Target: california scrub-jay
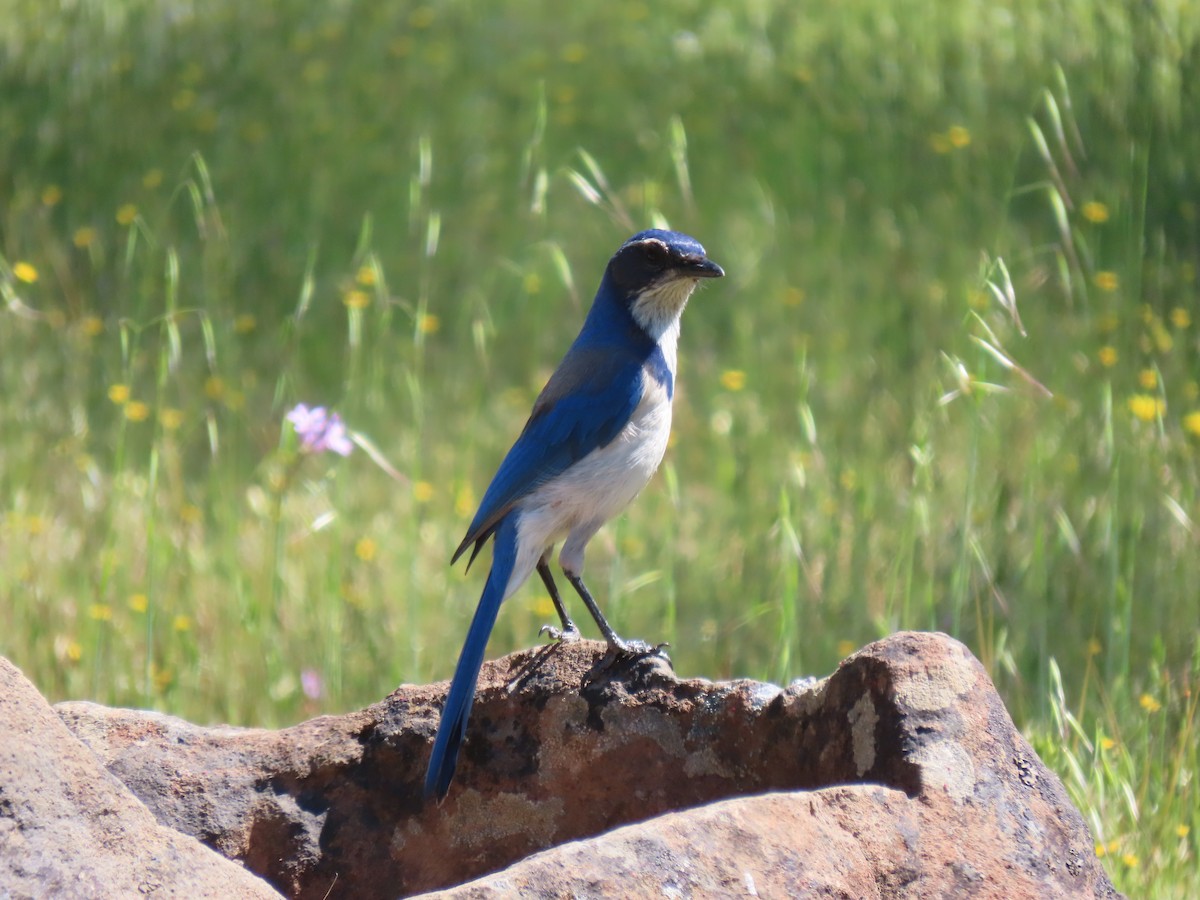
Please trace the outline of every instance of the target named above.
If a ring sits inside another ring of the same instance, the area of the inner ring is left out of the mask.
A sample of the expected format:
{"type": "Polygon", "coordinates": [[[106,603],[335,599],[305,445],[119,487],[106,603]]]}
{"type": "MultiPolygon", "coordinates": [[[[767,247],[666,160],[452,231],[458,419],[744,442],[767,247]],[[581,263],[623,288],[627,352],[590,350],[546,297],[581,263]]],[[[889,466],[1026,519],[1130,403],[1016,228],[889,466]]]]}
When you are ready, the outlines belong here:
{"type": "Polygon", "coordinates": [[[548,628],[553,639],[575,640],[580,634],[566,611],[547,562],[555,543],[566,538],[558,561],[614,652],[626,654],[652,652],[646,644],[622,640],[607,622],[582,580],[585,546],[606,521],[618,514],[646,485],[663,458],[670,431],[680,317],[699,279],[725,275],[694,238],[671,230],[645,230],[626,240],[609,262],[582,329],[536,401],[524,429],[500,465],[451,563],[473,545],[468,567],[490,537],[495,537],[491,570],[465,640],[441,716],[425,783],[425,795],[443,799],[451,782],[472,704],[485,649],[502,601],[516,591],[536,568],[555,606],[563,629],[548,628]]]}

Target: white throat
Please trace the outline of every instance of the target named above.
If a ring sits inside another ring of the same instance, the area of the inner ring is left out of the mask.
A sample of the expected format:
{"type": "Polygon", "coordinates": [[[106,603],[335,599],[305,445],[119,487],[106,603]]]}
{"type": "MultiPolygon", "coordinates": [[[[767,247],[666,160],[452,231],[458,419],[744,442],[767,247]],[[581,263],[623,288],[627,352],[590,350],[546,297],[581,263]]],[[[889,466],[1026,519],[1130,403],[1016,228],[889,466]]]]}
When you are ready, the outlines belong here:
{"type": "Polygon", "coordinates": [[[683,277],[672,277],[652,286],[640,293],[632,303],[631,312],[636,322],[656,342],[660,342],[669,332],[673,338],[678,337],[680,317],[698,282],[697,278],[683,277]]]}

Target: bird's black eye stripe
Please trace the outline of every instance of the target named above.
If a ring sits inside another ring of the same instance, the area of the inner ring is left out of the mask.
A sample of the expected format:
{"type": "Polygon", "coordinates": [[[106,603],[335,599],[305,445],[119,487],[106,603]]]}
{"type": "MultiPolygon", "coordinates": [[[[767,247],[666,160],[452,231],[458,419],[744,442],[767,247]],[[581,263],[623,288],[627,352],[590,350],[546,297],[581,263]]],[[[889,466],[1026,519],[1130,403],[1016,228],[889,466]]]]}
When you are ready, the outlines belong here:
{"type": "Polygon", "coordinates": [[[669,252],[663,242],[652,240],[644,243],[644,253],[647,260],[654,265],[661,265],[665,264],[669,256],[669,252]]]}

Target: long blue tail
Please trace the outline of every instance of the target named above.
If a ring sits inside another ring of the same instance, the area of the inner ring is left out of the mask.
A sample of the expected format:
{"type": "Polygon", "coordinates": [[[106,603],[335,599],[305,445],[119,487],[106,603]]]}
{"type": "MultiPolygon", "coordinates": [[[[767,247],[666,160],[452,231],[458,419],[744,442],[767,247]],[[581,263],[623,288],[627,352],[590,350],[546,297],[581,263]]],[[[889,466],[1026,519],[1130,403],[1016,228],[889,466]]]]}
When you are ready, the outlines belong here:
{"type": "Polygon", "coordinates": [[[430,759],[424,790],[425,798],[444,799],[454,774],[457,760],[474,699],[478,675],[483,661],[486,647],[515,564],[517,545],[517,515],[511,514],[504,519],[495,533],[492,567],[466,637],[446,699],[430,759]]]}

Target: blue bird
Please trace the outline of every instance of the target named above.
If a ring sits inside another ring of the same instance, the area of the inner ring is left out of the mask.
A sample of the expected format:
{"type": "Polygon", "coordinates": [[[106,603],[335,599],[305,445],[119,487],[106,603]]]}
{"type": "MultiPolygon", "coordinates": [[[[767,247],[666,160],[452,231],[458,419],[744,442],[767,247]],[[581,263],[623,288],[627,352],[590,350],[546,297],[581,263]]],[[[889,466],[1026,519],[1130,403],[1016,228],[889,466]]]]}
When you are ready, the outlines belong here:
{"type": "Polygon", "coordinates": [[[628,239],[610,260],[582,329],[536,401],[524,429],[503,460],[451,562],[472,547],[468,568],[488,540],[494,539],[492,565],[454,673],[434,743],[425,784],[425,797],[445,798],[464,736],[486,647],[502,602],[519,588],[536,568],[552,600],[563,627],[546,629],[555,640],[577,640],[579,632],[566,610],[547,562],[556,543],[565,539],[559,558],[561,567],[615,654],[653,653],[646,643],[622,640],[607,622],[582,579],[585,547],[606,521],[618,514],[646,485],[663,458],[669,437],[681,313],[700,279],[725,275],[694,238],[671,230],[645,230],[628,239]]]}

